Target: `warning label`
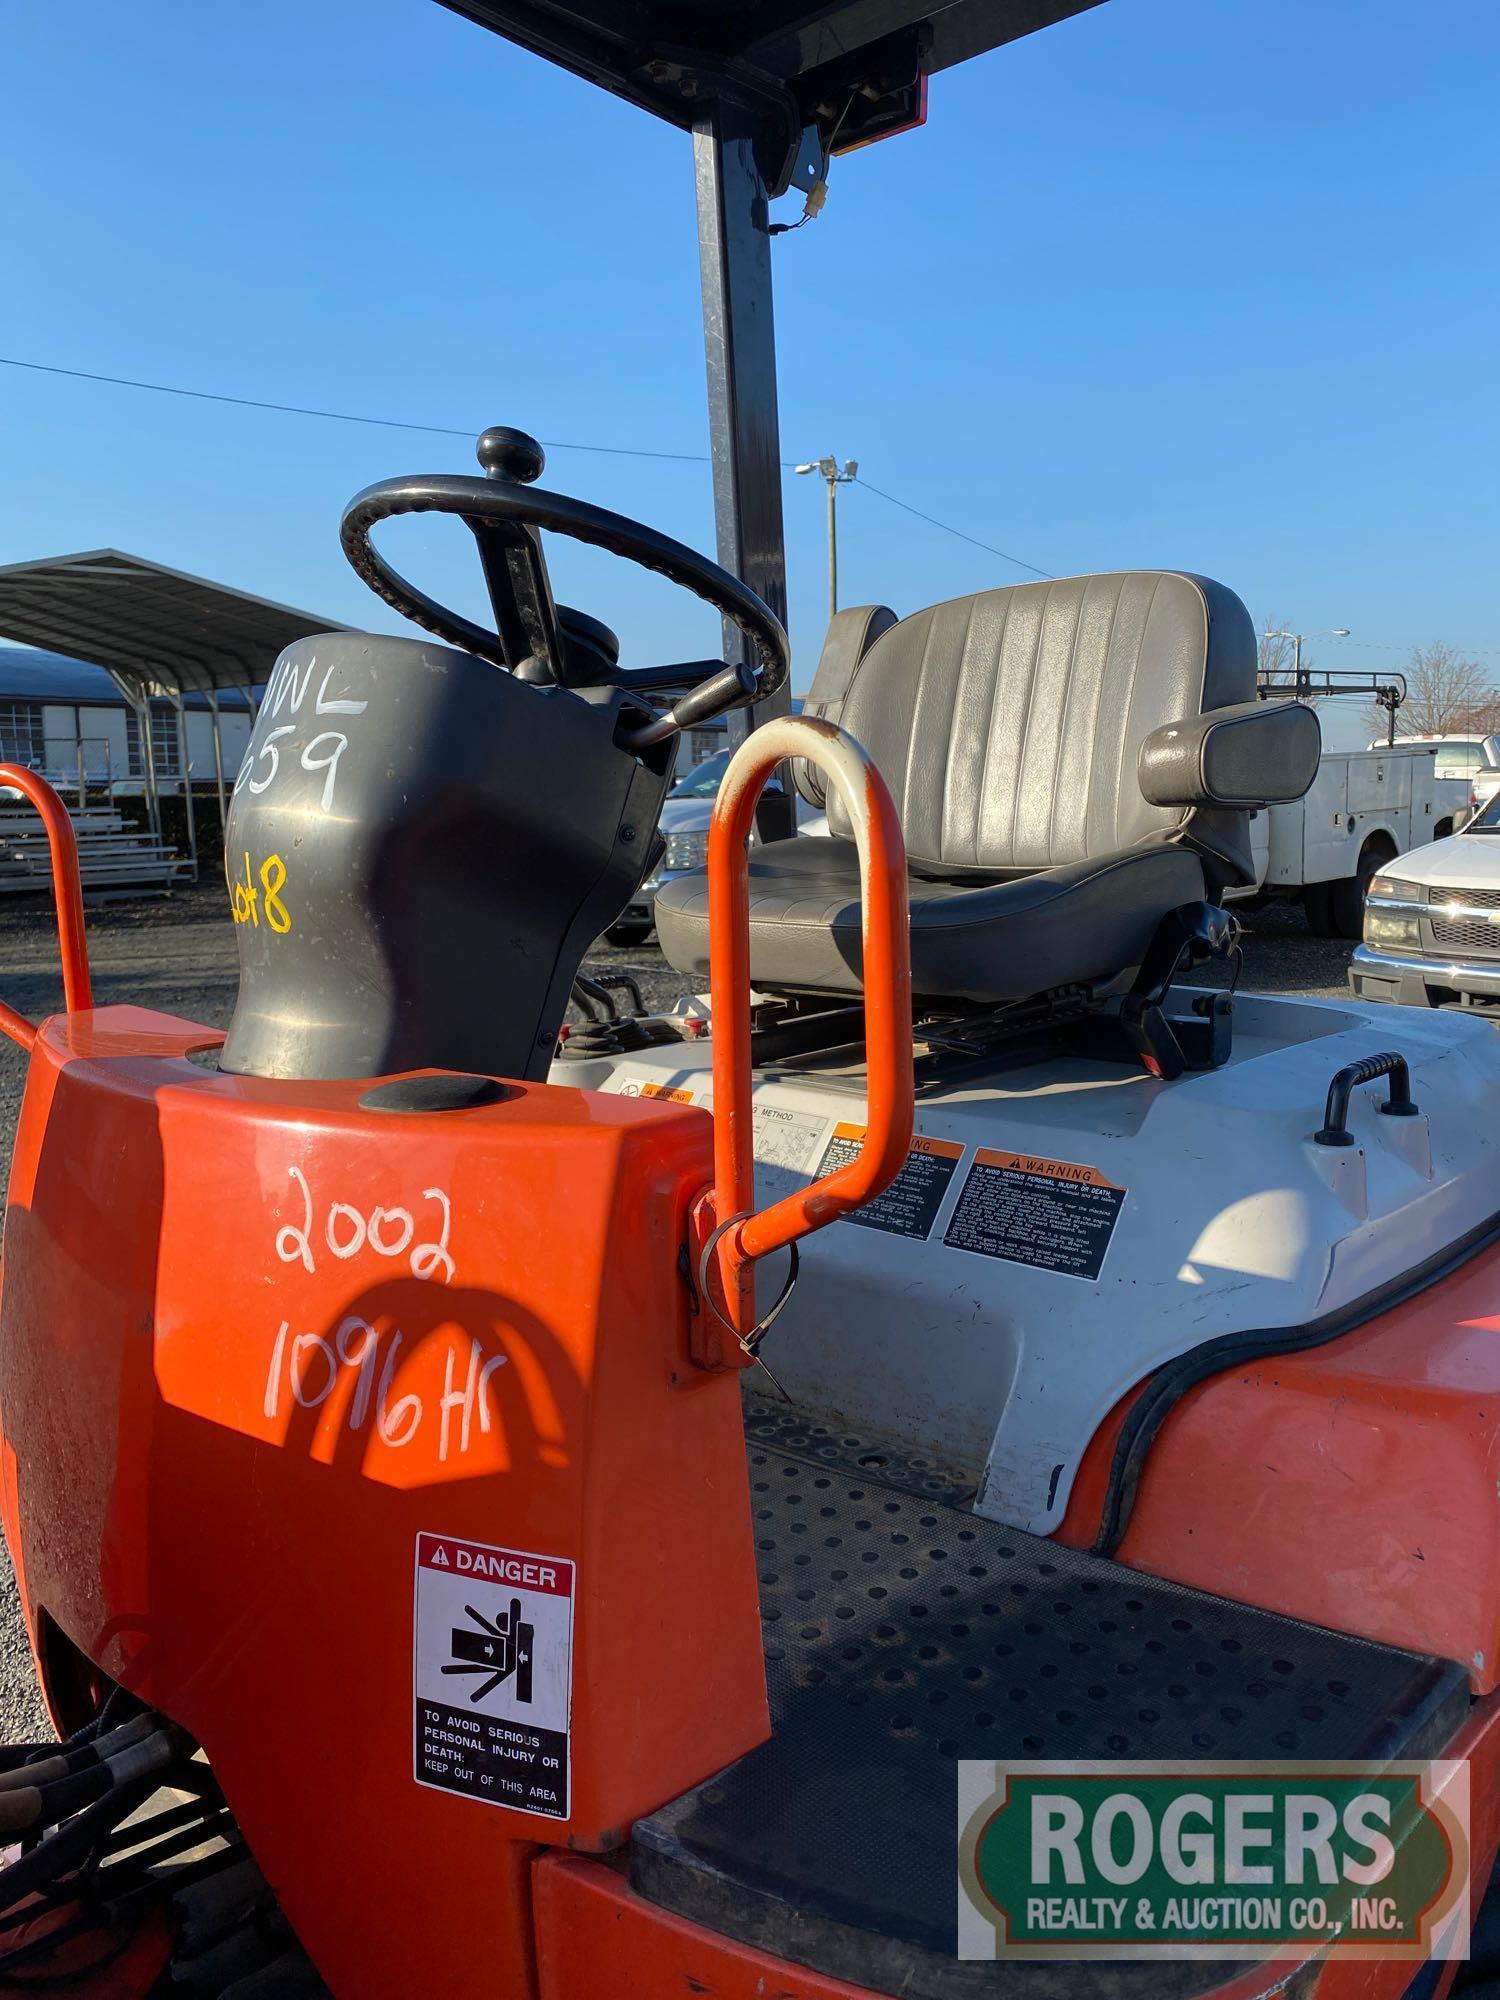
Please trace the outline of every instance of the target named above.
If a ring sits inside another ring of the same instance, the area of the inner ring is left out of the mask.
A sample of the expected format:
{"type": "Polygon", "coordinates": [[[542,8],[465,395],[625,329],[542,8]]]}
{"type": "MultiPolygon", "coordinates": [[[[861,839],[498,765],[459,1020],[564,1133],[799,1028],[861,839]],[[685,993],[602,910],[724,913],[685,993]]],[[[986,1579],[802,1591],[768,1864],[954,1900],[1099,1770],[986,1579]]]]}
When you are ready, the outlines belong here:
{"type": "Polygon", "coordinates": [[[640,1097],[683,1104],[693,1104],[698,1101],[692,1088],[669,1085],[655,1081],[644,1080],[631,1076],[625,1076],[619,1081],[616,1093],[622,1096],[640,1097]]]}
{"type": "Polygon", "coordinates": [[[755,1100],[752,1110],[757,1203],[764,1206],[811,1180],[818,1149],[828,1123],[828,1116],[755,1100]]]}
{"type": "Polygon", "coordinates": [[[417,1537],[414,1628],[415,1778],[420,1784],[481,1799],[507,1808],[559,1818],[568,1817],[572,1622],[575,1576],[571,1561],[423,1533],[417,1537]]]}
{"type": "MultiPolygon", "coordinates": [[[[752,1104],[753,1153],[756,1167],[756,1198],[758,1206],[766,1206],[807,1183],[813,1176],[815,1163],[830,1121],[827,1115],[756,1100],[752,1104]]],[[[622,1070],[604,1087],[622,1096],[639,1097],[712,1108],[712,1082],[706,1074],[685,1085],[671,1085],[622,1070]]]]}
{"type": "MultiPolygon", "coordinates": [[[[931,1234],[939,1210],[963,1152],[962,1144],[915,1134],[905,1164],[895,1181],[876,1199],[843,1219],[858,1225],[911,1238],[926,1238],[931,1234]]],[[[853,1161],[865,1136],[865,1126],[843,1123],[836,1125],[818,1168],[819,1178],[853,1161]]]]}
{"type": "Polygon", "coordinates": [[[943,1240],[948,1246],[1089,1280],[1098,1278],[1127,1190],[1107,1180],[1094,1167],[980,1148],[969,1170],[943,1240]]]}

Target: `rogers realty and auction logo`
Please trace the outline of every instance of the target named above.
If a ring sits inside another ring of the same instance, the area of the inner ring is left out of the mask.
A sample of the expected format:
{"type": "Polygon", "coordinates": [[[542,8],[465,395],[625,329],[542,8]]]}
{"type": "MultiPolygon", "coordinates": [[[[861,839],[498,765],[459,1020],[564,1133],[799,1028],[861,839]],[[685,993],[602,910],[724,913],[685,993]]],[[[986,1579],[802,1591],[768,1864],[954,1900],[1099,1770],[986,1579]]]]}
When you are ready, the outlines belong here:
{"type": "Polygon", "coordinates": [[[958,1952],[961,1958],[1264,1958],[1309,1955],[1424,1960],[1469,1955],[1469,1779],[1466,1761],[1385,1764],[1263,1763],[960,1763],[958,1952]]]}

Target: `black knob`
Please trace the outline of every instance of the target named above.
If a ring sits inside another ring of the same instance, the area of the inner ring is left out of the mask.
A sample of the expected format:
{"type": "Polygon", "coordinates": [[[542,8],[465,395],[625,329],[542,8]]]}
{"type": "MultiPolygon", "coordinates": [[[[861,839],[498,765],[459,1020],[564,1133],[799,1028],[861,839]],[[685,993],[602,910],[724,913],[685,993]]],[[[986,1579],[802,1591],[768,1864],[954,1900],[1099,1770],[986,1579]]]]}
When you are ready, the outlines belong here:
{"type": "Polygon", "coordinates": [[[522,484],[532,483],[540,476],[545,464],[544,451],[536,440],[520,430],[504,426],[494,426],[483,431],[477,442],[476,455],[487,476],[494,479],[522,484]]]}

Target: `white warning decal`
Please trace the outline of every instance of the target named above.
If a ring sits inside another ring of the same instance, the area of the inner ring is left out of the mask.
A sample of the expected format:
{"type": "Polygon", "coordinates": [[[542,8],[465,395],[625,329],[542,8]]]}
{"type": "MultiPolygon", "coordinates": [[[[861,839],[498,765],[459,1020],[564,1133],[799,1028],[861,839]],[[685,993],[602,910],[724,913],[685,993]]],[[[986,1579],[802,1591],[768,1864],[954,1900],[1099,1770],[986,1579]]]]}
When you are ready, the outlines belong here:
{"type": "Polygon", "coordinates": [[[807,1183],[812,1175],[830,1122],[827,1115],[755,1100],[752,1107],[753,1146],[757,1205],[766,1206],[807,1183]]]}
{"type": "Polygon", "coordinates": [[[414,1623],[415,1778],[418,1783],[522,1811],[561,1819],[569,1814],[571,1665],[575,1571],[569,1560],[424,1533],[417,1536],[414,1623]]]}
{"type": "Polygon", "coordinates": [[[1081,1279],[1097,1281],[1128,1191],[1092,1166],[979,1147],[943,1236],[946,1246],[1081,1279]]]}

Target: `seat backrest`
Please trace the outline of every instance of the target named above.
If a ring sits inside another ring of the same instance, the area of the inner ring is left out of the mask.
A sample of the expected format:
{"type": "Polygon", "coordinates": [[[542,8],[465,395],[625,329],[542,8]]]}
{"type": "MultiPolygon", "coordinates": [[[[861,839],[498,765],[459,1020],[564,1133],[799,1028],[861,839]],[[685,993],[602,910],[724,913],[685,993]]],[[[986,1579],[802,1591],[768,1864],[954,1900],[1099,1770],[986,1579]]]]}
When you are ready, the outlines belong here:
{"type": "MultiPolygon", "coordinates": [[[[814,676],[801,712],[806,717],[839,723],[845,699],[860,664],[872,645],[898,622],[894,611],[884,605],[849,607],[833,613],[814,676]]],[[[826,776],[820,767],[803,758],[792,761],[793,780],[799,795],[820,810],[827,808],[826,776]]]]}
{"type": "MultiPolygon", "coordinates": [[[[1257,645],[1253,621],[1235,593],[1201,576],[1172,571],[1135,571],[1008,586],[940,603],[900,621],[874,643],[861,661],[844,704],[841,723],[870,751],[898,803],[909,857],[918,868],[942,874],[1042,870],[1102,855],[1181,825],[1187,811],[1147,804],[1136,771],[1142,741],[1158,726],[1256,698],[1257,645]]],[[[839,800],[830,800],[830,830],[850,831],[839,800]]]]}

